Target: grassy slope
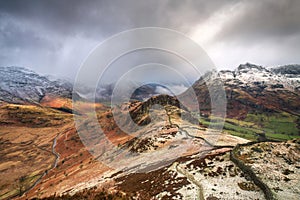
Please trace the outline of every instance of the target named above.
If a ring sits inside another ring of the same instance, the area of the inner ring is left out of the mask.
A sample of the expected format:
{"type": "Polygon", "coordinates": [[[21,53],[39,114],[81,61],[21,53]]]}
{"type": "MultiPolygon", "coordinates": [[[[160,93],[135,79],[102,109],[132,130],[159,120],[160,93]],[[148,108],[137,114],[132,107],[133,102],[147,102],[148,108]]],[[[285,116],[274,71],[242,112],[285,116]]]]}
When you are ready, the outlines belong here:
{"type": "Polygon", "coordinates": [[[32,105],[27,105],[5,104],[5,105],[0,106],[0,153],[1,160],[0,165],[0,173],[2,180],[0,180],[0,199],[5,199],[22,193],[35,183],[46,170],[50,169],[56,157],[52,154],[52,146],[54,137],[69,123],[72,122],[72,115],[67,113],[61,112],[54,109],[41,107],[32,105]]]}

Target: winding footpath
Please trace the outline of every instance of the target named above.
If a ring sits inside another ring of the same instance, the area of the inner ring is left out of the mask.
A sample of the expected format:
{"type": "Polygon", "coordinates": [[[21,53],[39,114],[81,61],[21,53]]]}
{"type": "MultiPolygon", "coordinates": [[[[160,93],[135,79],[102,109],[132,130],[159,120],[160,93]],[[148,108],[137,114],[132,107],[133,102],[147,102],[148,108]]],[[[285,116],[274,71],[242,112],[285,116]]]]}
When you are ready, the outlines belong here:
{"type": "Polygon", "coordinates": [[[52,147],[51,151],[52,153],[55,157],[54,163],[52,164],[51,168],[50,168],[46,170],[45,171],[33,184],[34,185],[32,185],[23,192],[22,195],[26,194],[28,192],[32,189],[38,184],[40,183],[43,177],[47,175],[49,171],[55,168],[56,168],[58,162],[60,157],[58,153],[55,150],[55,149],[57,142],[57,138],[59,137],[60,133],[58,133],[56,137],[53,140],[52,147]]]}
{"type": "Polygon", "coordinates": [[[55,156],[56,158],[54,163],[50,170],[54,168],[56,168],[58,162],[60,157],[59,155],[55,150],[56,145],[57,143],[57,139],[59,135],[59,134],[54,138],[52,148],[52,152],[55,156]]]}
{"type": "Polygon", "coordinates": [[[175,162],[173,165],[175,170],[176,170],[177,173],[181,174],[187,178],[191,183],[197,186],[197,200],[205,200],[204,196],[203,187],[201,183],[197,180],[196,180],[192,174],[191,174],[186,170],[180,167],[178,162],[175,162]]]}

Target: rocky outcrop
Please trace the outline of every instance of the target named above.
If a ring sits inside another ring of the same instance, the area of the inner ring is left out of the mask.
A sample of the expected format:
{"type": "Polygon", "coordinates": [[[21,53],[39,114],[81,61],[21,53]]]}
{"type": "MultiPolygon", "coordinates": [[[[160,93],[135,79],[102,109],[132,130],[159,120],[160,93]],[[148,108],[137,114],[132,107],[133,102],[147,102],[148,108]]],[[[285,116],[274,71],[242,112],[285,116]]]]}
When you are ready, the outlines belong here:
{"type": "Polygon", "coordinates": [[[182,116],[183,117],[189,121],[193,123],[198,123],[198,120],[195,118],[189,113],[187,108],[181,104],[179,100],[175,97],[167,95],[160,95],[149,98],[147,101],[143,102],[133,102],[134,105],[138,105],[135,108],[130,110],[130,115],[133,120],[136,124],[142,125],[146,125],[150,123],[151,121],[149,114],[150,109],[154,107],[152,106],[159,105],[163,107],[170,106],[174,108],[178,108],[179,110],[178,115],[182,116]]]}

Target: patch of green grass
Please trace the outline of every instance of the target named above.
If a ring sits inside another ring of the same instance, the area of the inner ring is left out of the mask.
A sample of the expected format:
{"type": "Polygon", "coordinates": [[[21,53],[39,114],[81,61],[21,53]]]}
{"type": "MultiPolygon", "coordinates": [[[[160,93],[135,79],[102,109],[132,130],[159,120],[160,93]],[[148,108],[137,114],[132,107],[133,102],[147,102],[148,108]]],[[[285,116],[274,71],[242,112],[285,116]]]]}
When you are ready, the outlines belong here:
{"type": "MultiPolygon", "coordinates": [[[[228,133],[232,135],[233,135],[251,140],[255,140],[257,138],[256,133],[261,133],[262,131],[258,129],[254,128],[254,124],[234,119],[226,119],[224,125],[223,130],[228,133]]],[[[204,125],[208,127],[212,122],[211,123],[210,118],[202,118],[204,117],[200,118],[200,122],[204,125]]]]}
{"type": "Polygon", "coordinates": [[[253,122],[261,127],[266,133],[266,135],[273,133],[275,137],[277,135],[281,138],[283,137],[279,135],[299,136],[299,128],[298,130],[296,121],[299,117],[286,113],[277,113],[267,114],[261,113],[263,114],[248,114],[245,120],[249,122],[253,122]]]}
{"type": "Polygon", "coordinates": [[[271,139],[280,140],[291,140],[296,138],[300,138],[300,136],[298,135],[290,135],[282,134],[266,133],[267,138],[271,139]]]}
{"type": "Polygon", "coordinates": [[[201,117],[199,120],[199,122],[203,125],[208,127],[210,124],[210,119],[201,117]]]}
{"type": "Polygon", "coordinates": [[[226,130],[224,131],[232,135],[247,139],[252,141],[256,140],[257,136],[256,136],[253,134],[247,134],[234,131],[228,130],[226,130]]]}

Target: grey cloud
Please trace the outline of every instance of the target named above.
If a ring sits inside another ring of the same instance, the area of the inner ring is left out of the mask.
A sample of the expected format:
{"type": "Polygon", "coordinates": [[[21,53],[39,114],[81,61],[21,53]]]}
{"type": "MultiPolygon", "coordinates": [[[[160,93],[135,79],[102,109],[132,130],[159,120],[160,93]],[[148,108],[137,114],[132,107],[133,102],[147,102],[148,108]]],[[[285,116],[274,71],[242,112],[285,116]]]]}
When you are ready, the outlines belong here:
{"type": "Polygon", "coordinates": [[[222,12],[231,12],[236,13],[224,22],[220,30],[208,45],[208,52],[215,59],[218,65],[235,67],[238,63],[244,60],[261,64],[287,64],[291,62],[300,62],[299,54],[300,34],[300,1],[295,0],[277,1],[266,0],[262,1],[228,0],[230,1],[218,0],[211,1],[203,0],[155,0],[151,1],[145,0],[94,0],[55,0],[51,1],[31,0],[11,0],[7,1],[0,1],[0,44],[1,48],[0,57],[0,65],[15,65],[28,66],[39,72],[64,75],[73,78],[80,65],[96,45],[108,37],[121,31],[137,27],[156,26],[170,28],[188,34],[193,32],[199,24],[206,23],[210,17],[222,12]],[[251,50],[251,55],[241,58],[235,52],[235,48],[245,52],[251,50]],[[272,49],[271,53],[267,52],[262,60],[261,51],[257,51],[258,48],[272,49]],[[220,43],[227,48],[217,48],[220,43]],[[237,58],[227,59],[225,55],[237,58]],[[284,52],[279,58],[280,52],[284,52]]]}
{"type": "MultiPolygon", "coordinates": [[[[6,19],[5,23],[2,23],[0,29],[1,32],[0,37],[0,47],[3,48],[20,48],[25,47],[28,49],[36,47],[43,48],[47,48],[48,51],[55,51],[62,46],[58,43],[59,42],[54,43],[48,38],[46,37],[42,34],[38,34],[32,30],[25,27],[21,27],[14,23],[15,22],[9,19],[6,19]]],[[[4,18],[5,20],[5,16],[1,16],[3,21],[4,18]]]]}

